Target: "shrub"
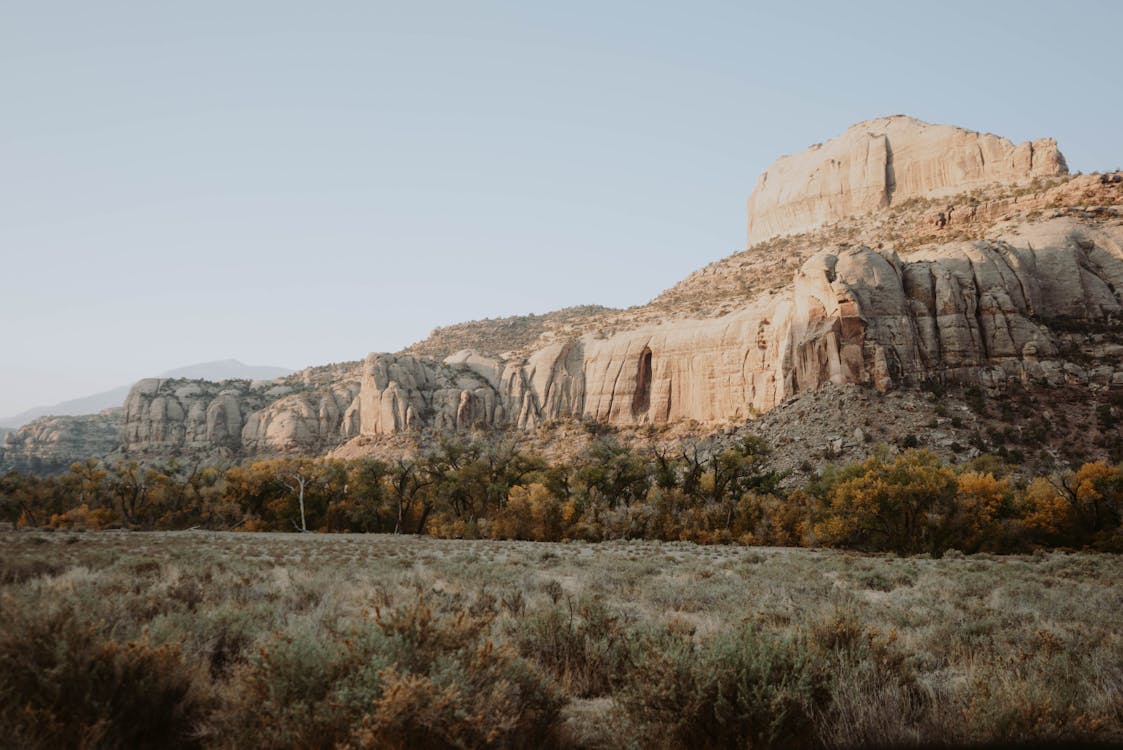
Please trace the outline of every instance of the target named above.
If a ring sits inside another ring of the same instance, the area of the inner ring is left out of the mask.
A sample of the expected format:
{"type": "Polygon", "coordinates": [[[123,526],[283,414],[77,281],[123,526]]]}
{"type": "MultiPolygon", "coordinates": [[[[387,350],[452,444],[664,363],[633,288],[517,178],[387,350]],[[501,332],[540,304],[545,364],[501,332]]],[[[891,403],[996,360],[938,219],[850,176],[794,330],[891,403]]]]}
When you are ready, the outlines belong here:
{"type": "Polygon", "coordinates": [[[91,509],[86,503],[60,514],[53,514],[49,521],[49,525],[54,528],[71,528],[95,530],[106,528],[119,521],[117,515],[111,510],[107,508],[101,508],[91,509]]]}
{"type": "Polygon", "coordinates": [[[390,639],[389,655],[395,664],[380,674],[383,691],[352,736],[350,748],[475,747],[547,747],[553,744],[562,699],[558,691],[509,648],[497,647],[487,636],[491,616],[473,617],[462,611],[453,617],[437,618],[422,600],[413,607],[398,610],[377,622],[381,632],[390,639]]]}
{"type": "Polygon", "coordinates": [[[51,576],[56,575],[65,569],[66,565],[57,560],[48,560],[40,558],[12,557],[0,557],[0,584],[17,584],[43,576],[51,576]]]}
{"type": "Polygon", "coordinates": [[[821,742],[830,747],[900,747],[917,744],[946,733],[944,727],[923,725],[930,717],[931,699],[920,684],[912,661],[900,645],[895,631],[885,632],[878,628],[862,624],[853,611],[843,609],[812,625],[810,631],[810,643],[817,660],[829,675],[830,704],[818,721],[821,742]]]}
{"type": "Polygon", "coordinates": [[[657,747],[731,747],[810,746],[813,741],[812,719],[830,702],[824,674],[815,666],[804,640],[797,638],[782,638],[745,625],[698,646],[689,641],[669,637],[666,642],[652,642],[641,667],[621,693],[620,702],[627,716],[657,747]]]}
{"type": "Polygon", "coordinates": [[[60,608],[37,613],[19,612],[7,606],[0,633],[0,745],[8,747],[188,748],[202,746],[200,727],[208,709],[207,699],[197,685],[195,672],[185,664],[177,647],[168,645],[156,646],[140,641],[121,643],[99,638],[93,627],[82,623],[76,611],[60,608]]]}
{"type": "Polygon", "coordinates": [[[972,666],[967,694],[970,698],[963,709],[963,720],[974,738],[1007,746],[1047,741],[1059,746],[1112,741],[1118,737],[1109,728],[1118,720],[1122,682],[1118,671],[1105,670],[1097,664],[1094,654],[1078,651],[1049,630],[1037,630],[1033,639],[1011,658],[1003,660],[990,655],[972,666]]]}
{"type": "Polygon", "coordinates": [[[590,599],[575,605],[571,600],[567,609],[554,606],[532,612],[514,627],[511,637],[518,651],[526,658],[535,662],[553,676],[566,693],[583,697],[594,697],[608,694],[625,680],[632,667],[637,640],[623,624],[620,617],[614,614],[599,600],[590,599]]]}
{"type": "Polygon", "coordinates": [[[443,668],[431,675],[404,673],[392,666],[378,675],[384,690],[343,747],[361,749],[457,748],[466,747],[539,748],[552,746],[561,702],[555,691],[546,685],[526,663],[505,649],[496,647],[488,640],[464,655],[466,659],[443,668]]]}
{"type": "Polygon", "coordinates": [[[257,655],[233,671],[231,692],[232,700],[219,718],[223,738],[230,747],[252,746],[330,748],[347,739],[352,727],[360,721],[366,709],[380,694],[379,672],[391,664],[380,652],[377,631],[371,628],[358,629],[345,638],[333,637],[307,621],[300,621],[286,631],[277,633],[261,647],[257,655]]]}
{"type": "Polygon", "coordinates": [[[318,748],[480,747],[549,747],[562,703],[556,689],[510,649],[497,647],[487,636],[492,618],[461,613],[441,618],[420,599],[417,604],[363,621],[346,633],[334,635],[307,624],[278,635],[262,649],[259,657],[239,670],[236,682],[237,702],[220,720],[230,747],[255,746],[318,748]]]}

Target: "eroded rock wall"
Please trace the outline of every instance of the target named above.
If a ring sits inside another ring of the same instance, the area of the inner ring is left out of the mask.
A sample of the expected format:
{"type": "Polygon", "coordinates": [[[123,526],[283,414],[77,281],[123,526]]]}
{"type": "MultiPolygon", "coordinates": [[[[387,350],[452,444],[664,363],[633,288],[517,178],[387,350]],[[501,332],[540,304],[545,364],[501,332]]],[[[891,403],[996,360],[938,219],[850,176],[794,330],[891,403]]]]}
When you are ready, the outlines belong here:
{"type": "Polygon", "coordinates": [[[97,425],[43,425],[6,437],[4,455],[9,465],[58,464],[120,449],[127,455],[166,457],[180,455],[241,458],[289,452],[324,453],[357,436],[376,437],[421,430],[456,432],[479,427],[529,429],[558,418],[584,418],[620,425],[696,421],[704,423],[740,419],[769,410],[793,396],[833,384],[865,384],[883,392],[937,378],[977,383],[994,392],[1013,381],[1123,388],[1123,344],[1088,335],[1074,355],[1072,330],[1105,330],[1123,315],[1123,226],[1062,216],[1042,223],[1016,225],[989,241],[949,243],[904,257],[864,247],[839,247],[821,251],[801,265],[785,291],[746,300],[742,309],[715,319],[667,321],[605,336],[592,332],[534,350],[525,357],[503,358],[464,349],[439,362],[411,355],[371,354],[361,366],[265,382],[235,381],[144,380],[133,387],[118,423],[110,417],[97,425]]]}
{"type": "Polygon", "coordinates": [[[183,452],[217,452],[232,456],[298,451],[313,452],[329,449],[360,433],[357,400],[359,389],[357,378],[342,378],[321,383],[306,383],[295,377],[277,381],[255,382],[240,380],[216,382],[193,380],[145,379],[133,386],[126,401],[122,418],[123,442],[125,451],[144,454],[175,454],[183,452]]]}
{"type": "Polygon", "coordinates": [[[103,456],[121,448],[120,409],[115,409],[94,415],[41,417],[5,435],[0,445],[0,474],[13,470],[38,474],[57,474],[65,472],[73,462],[82,460],[90,456],[103,456]]]}
{"type": "Polygon", "coordinates": [[[706,422],[739,418],[771,409],[790,396],[829,384],[861,383],[885,391],[933,377],[972,381],[997,389],[1010,379],[1123,385],[1123,352],[1105,352],[1093,369],[1059,358],[1055,320],[1082,321],[1093,327],[1123,315],[1116,289],[1123,289],[1123,231],[1118,227],[1091,227],[1067,218],[1019,228],[992,241],[954,243],[905,258],[861,247],[828,250],[815,255],[800,268],[787,292],[758,299],[739,311],[717,319],[676,321],[632,330],[604,338],[591,334],[542,349],[523,360],[509,361],[464,350],[439,363],[406,356],[371,354],[365,363],[359,398],[361,434],[382,435],[423,428],[454,430],[477,426],[532,428],[546,420],[561,417],[583,417],[621,425],[692,420],[706,422]]]}
{"type": "MultiPolygon", "coordinates": [[[[1123,182],[1107,175],[1072,180],[1067,194],[1032,193],[1033,208],[1071,206],[1079,210],[1044,221],[1006,222],[988,241],[950,241],[904,257],[863,247],[828,245],[801,264],[793,256],[773,265],[792,281],[742,285],[722,300],[720,317],[681,319],[686,307],[647,307],[660,314],[629,319],[612,334],[600,333],[603,309],[562,310],[565,325],[530,337],[521,318],[469,326],[470,340],[513,326],[518,330],[494,336],[492,351],[510,351],[502,357],[465,348],[439,361],[412,353],[372,354],[362,363],[331,365],[272,381],[144,380],[135,385],[125,403],[115,448],[103,427],[73,427],[72,434],[93,430],[86,443],[46,426],[5,438],[5,456],[48,454],[51,441],[78,451],[84,446],[154,457],[188,454],[241,458],[288,452],[324,453],[357,436],[372,438],[419,430],[458,431],[480,427],[530,430],[552,419],[585,418],[619,425],[739,419],[770,410],[790,397],[830,385],[865,384],[883,392],[934,378],[969,381],[997,391],[1013,380],[1123,388],[1123,343],[1095,332],[1122,330],[1113,322],[1123,315],[1123,230],[1113,193],[1102,187],[1092,197],[1096,212],[1078,208],[1097,185],[1123,182]]],[[[1049,138],[1016,146],[1005,138],[893,116],[860,123],[833,140],[777,162],[762,175],[750,200],[749,241],[812,229],[855,214],[871,214],[912,198],[951,195],[994,183],[1009,185],[1068,173],[1063,157],[1049,138]]],[[[937,209],[927,222],[941,228],[1011,212],[1028,192],[1018,188],[994,204],[963,201],[937,209]]],[[[456,336],[445,337],[433,351],[450,349],[456,336]]]]}
{"type": "Polygon", "coordinates": [[[857,123],[839,136],[795,155],[780,157],[760,176],[748,203],[748,247],[774,236],[808,231],[840,219],[883,209],[911,198],[944,196],[995,183],[1014,183],[1067,174],[1067,167],[1054,139],[1042,139],[1017,145],[1004,138],[946,125],[934,125],[901,115],[857,123]]]}

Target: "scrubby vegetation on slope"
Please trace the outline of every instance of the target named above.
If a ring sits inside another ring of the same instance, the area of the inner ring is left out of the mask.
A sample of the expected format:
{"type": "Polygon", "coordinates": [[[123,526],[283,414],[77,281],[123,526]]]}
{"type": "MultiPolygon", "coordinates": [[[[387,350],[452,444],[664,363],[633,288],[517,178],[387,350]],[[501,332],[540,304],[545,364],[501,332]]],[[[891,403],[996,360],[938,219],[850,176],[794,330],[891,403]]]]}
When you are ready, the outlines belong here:
{"type": "Polygon", "coordinates": [[[571,335],[594,321],[619,311],[598,305],[579,305],[541,314],[520,315],[464,322],[436,328],[424,340],[414,343],[402,352],[420,356],[441,359],[463,349],[473,349],[494,354],[525,351],[533,347],[545,335],[571,335]]]}

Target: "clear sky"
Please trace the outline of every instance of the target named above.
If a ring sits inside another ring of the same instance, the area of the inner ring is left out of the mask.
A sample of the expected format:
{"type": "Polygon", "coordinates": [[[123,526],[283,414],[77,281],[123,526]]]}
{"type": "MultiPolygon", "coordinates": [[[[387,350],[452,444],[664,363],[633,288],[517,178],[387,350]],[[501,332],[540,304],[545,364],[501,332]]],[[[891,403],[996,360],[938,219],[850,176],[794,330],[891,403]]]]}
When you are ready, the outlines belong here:
{"type": "Polygon", "coordinates": [[[591,303],[625,306],[643,303],[696,268],[743,247],[746,200],[759,173],[775,158],[829,138],[858,120],[898,113],[1022,139],[1056,136],[1074,171],[1123,167],[1123,2],[836,3],[472,2],[68,2],[0,2],[0,415],[93,392],[181,365],[224,358],[296,368],[400,349],[442,324],[591,303]]]}

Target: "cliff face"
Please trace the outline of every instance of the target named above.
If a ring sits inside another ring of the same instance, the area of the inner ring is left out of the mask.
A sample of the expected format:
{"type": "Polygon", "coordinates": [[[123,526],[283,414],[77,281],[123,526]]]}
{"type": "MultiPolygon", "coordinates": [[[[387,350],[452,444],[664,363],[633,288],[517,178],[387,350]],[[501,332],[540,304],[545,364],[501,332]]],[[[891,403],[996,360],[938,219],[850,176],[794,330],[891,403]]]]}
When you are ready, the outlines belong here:
{"type": "Polygon", "coordinates": [[[760,245],[704,268],[644,307],[619,311],[588,307],[548,315],[453,326],[399,354],[370,354],[364,362],[320,367],[268,382],[152,379],[134,385],[118,422],[46,426],[7,436],[0,464],[30,466],[33,458],[58,464],[111,450],[154,459],[179,455],[236,459],[287,452],[326,453],[354,439],[355,448],[395,434],[425,430],[449,432],[479,427],[530,430],[555,419],[578,418],[628,425],[739,420],[829,385],[866,385],[883,392],[936,379],[978,384],[993,394],[1013,383],[1123,388],[1123,174],[1087,175],[1012,190],[1000,184],[1064,173],[1064,163],[1052,140],[1014,146],[1004,139],[900,117],[862,123],[831,142],[777,162],[754,191],[752,233],[789,232],[862,211],[862,220],[760,245]],[[903,198],[955,193],[987,184],[969,199],[898,204],[903,198]]]}
{"type": "Polygon", "coordinates": [[[314,452],[327,450],[358,433],[357,397],[358,393],[357,369],[342,365],[271,381],[234,380],[219,382],[177,379],[148,379],[138,382],[129,393],[122,416],[123,448],[130,453],[174,455],[185,452],[197,452],[230,457],[291,451],[314,452]]]}
{"type": "Polygon", "coordinates": [[[846,217],[876,211],[912,198],[944,196],[995,183],[1014,183],[1067,174],[1067,167],[1054,139],[1043,139],[1018,145],[996,135],[978,133],[951,126],[929,124],[903,115],[866,121],[853,126],[839,136],[796,155],[780,157],[760,177],[748,202],[748,246],[773,236],[804,232],[846,217]]]}
{"type": "Polygon", "coordinates": [[[1020,228],[997,240],[956,243],[907,257],[860,247],[819,252],[802,265],[787,292],[757,300],[739,311],[714,320],[687,320],[640,328],[602,339],[590,334],[539,350],[524,360],[507,361],[465,350],[439,363],[403,356],[370,354],[365,364],[359,393],[361,434],[382,435],[426,427],[449,431],[474,426],[533,428],[547,419],[574,416],[621,424],[727,420],[769,410],[787,398],[829,384],[859,383],[884,391],[938,377],[976,382],[999,389],[1010,379],[1055,384],[1070,382],[1123,385],[1123,348],[1102,351],[1094,369],[1060,359],[1054,320],[1081,321],[1089,327],[1103,326],[1123,311],[1116,290],[1123,290],[1123,233],[1118,226],[1092,229],[1068,218],[1020,228]]]}
{"type": "Polygon", "coordinates": [[[801,265],[785,292],[759,297],[732,314],[708,320],[675,320],[606,336],[590,333],[509,360],[465,349],[439,362],[404,354],[371,354],[362,365],[264,383],[145,379],[132,389],[119,422],[113,417],[44,419],[6,438],[1,460],[8,469],[60,470],[84,455],[122,450],[140,456],[200,455],[231,458],[287,452],[324,453],[357,436],[378,437],[425,429],[453,432],[477,427],[531,429],[558,418],[587,418],[619,425],[742,419],[829,384],[862,384],[883,392],[936,377],[978,383],[993,392],[1012,382],[1123,388],[1123,346],[1101,340],[1074,360],[1067,330],[1108,330],[1123,312],[1123,228],[1118,223],[1092,227],[1075,218],[1060,217],[1036,224],[1018,225],[993,240],[949,243],[906,256],[861,246],[820,251],[801,265]]]}
{"type": "Polygon", "coordinates": [[[121,447],[120,409],[113,409],[96,415],[40,417],[14,431],[6,433],[0,443],[0,474],[13,470],[38,474],[56,474],[65,472],[73,462],[94,455],[98,456],[107,454],[121,447]]]}

